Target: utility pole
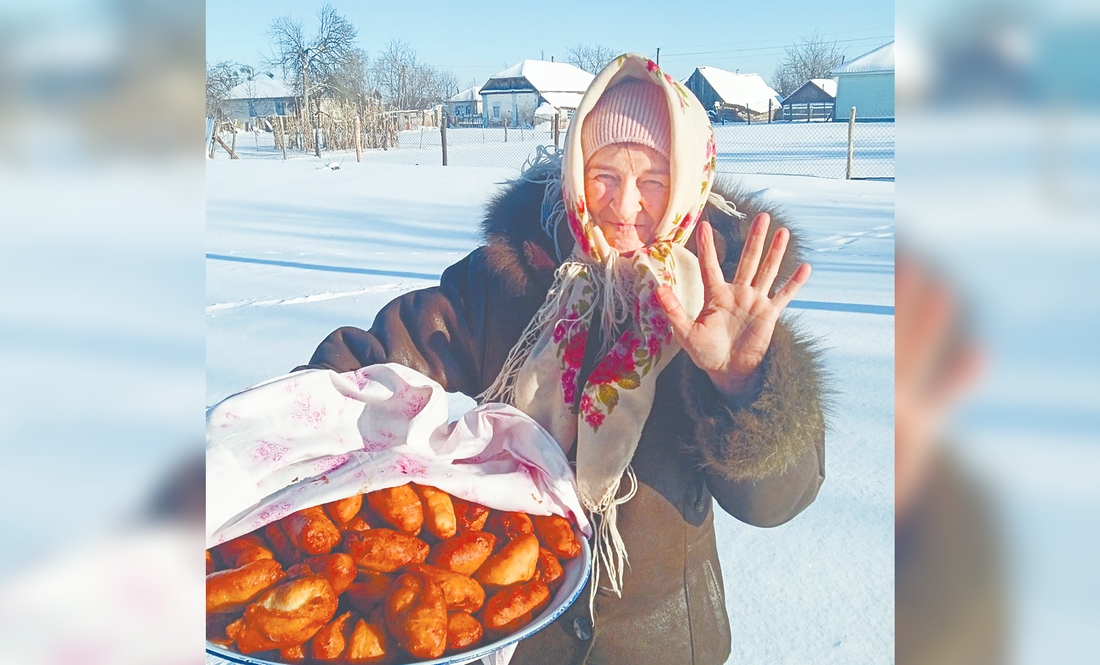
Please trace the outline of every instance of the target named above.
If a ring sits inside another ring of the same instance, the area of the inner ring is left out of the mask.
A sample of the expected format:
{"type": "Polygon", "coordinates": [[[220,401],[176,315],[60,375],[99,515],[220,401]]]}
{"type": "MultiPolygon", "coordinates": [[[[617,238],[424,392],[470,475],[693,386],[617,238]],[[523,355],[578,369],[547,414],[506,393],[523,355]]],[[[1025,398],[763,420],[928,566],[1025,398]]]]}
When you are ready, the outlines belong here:
{"type": "Polygon", "coordinates": [[[657,47],[656,52],[656,63],[659,68],[659,62],[660,62],[659,58],[660,54],[660,47],[657,47]]]}

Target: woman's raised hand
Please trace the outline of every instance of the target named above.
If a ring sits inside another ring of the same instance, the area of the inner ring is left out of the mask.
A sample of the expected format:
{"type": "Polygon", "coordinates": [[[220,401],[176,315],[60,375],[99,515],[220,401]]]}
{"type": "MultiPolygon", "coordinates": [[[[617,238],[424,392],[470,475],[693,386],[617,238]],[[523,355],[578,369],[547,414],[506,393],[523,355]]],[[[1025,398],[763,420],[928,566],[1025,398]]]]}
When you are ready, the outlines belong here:
{"type": "Polygon", "coordinates": [[[658,289],[658,297],[668,317],[677,340],[697,366],[708,374],[717,389],[729,398],[751,394],[760,384],[760,367],[771,340],[779,315],[810,277],[811,267],[806,262],[799,266],[790,279],[774,296],[769,296],[790,238],[787,228],[777,229],[766,256],[760,262],[771,217],[762,212],[753,219],[733,281],[726,283],[717,255],[712,228],[708,222],[701,221],[696,231],[704,297],[702,309],[694,321],[689,317],[670,287],[664,285],[658,289]]]}

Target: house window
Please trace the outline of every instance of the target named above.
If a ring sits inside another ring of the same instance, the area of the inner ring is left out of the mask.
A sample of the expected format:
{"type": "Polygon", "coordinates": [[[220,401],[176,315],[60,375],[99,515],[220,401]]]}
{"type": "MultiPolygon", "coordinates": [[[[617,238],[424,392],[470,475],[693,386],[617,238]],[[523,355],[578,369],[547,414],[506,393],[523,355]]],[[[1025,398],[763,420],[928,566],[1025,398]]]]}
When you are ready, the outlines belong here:
{"type": "Polygon", "coordinates": [[[286,114],[286,104],[285,100],[276,100],[274,104],[275,110],[275,114],[281,116],[286,114]]]}
{"type": "Polygon", "coordinates": [[[500,119],[500,104],[494,104],[492,108],[493,109],[492,114],[493,119],[500,119]]]}

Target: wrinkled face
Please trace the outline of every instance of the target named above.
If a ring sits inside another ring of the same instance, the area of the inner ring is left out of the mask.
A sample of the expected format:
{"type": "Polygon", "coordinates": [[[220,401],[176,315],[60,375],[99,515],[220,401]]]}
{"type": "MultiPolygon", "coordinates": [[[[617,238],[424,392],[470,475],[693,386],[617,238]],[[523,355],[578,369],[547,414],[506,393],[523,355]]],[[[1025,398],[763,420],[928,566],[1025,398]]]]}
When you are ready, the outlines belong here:
{"type": "Polygon", "coordinates": [[[654,149],[637,144],[624,143],[605,146],[587,159],[584,172],[585,195],[589,212],[611,246],[620,252],[631,252],[650,244],[654,238],[657,225],[663,217],[668,205],[670,193],[670,172],[668,159],[654,149]]]}

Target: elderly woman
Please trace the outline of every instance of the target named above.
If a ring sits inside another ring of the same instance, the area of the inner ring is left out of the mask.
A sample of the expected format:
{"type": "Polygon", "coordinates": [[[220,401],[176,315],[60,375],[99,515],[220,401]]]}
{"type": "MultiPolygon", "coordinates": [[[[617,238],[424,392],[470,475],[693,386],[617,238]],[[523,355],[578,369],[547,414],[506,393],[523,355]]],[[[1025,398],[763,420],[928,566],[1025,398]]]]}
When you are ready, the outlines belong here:
{"type": "Polygon", "coordinates": [[[373,363],[400,362],[431,377],[448,389],[516,405],[543,425],[576,463],[578,493],[596,521],[595,574],[584,596],[551,625],[519,644],[514,663],[721,663],[729,656],[731,639],[714,533],[711,496],[727,512],[750,525],[771,526],[786,522],[812,502],[824,477],[822,377],[812,345],[779,320],[780,313],[810,276],[809,265],[792,266],[797,248],[785,227],[769,232],[770,216],[736,193],[712,194],[716,144],[704,109],[691,94],[644,57],[626,54],[597,75],[575,115],[560,164],[536,164],[490,203],[484,226],[487,243],[445,271],[439,286],[398,297],[378,314],[370,331],[341,327],[322,342],[308,366],[348,371],[373,363]]]}

